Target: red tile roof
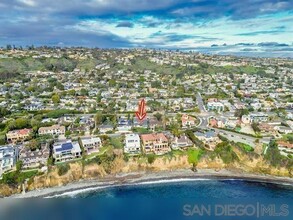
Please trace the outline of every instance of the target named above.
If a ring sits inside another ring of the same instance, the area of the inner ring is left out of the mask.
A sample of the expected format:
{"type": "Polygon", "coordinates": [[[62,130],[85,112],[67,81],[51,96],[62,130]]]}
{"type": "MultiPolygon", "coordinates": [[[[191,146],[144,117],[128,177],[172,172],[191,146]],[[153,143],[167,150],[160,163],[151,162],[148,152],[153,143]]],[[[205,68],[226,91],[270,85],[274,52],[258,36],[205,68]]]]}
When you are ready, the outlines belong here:
{"type": "Polygon", "coordinates": [[[141,135],[141,138],[143,142],[152,141],[157,141],[159,140],[167,142],[168,140],[164,134],[162,133],[158,133],[154,134],[145,134],[141,135]]]}

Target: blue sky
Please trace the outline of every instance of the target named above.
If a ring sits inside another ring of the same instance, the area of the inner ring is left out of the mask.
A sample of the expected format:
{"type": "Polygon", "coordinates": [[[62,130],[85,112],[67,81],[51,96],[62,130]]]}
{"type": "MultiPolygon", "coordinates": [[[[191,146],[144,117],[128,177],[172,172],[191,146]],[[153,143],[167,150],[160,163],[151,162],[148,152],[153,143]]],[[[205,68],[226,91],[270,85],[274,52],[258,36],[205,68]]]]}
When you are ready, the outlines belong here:
{"type": "Polygon", "coordinates": [[[190,50],[219,54],[231,54],[257,56],[274,56],[293,57],[293,0],[287,0],[64,0],[60,1],[48,0],[0,0],[0,46],[8,44],[22,45],[77,46],[108,48],[133,48],[137,47],[190,50]]]}

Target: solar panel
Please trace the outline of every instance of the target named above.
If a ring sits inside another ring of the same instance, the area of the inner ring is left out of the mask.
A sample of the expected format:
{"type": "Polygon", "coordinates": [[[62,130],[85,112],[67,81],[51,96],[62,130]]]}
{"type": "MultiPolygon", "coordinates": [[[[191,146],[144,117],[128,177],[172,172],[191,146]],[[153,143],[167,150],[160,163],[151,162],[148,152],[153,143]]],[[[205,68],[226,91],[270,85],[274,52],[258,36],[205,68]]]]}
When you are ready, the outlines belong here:
{"type": "Polygon", "coordinates": [[[62,151],[64,151],[73,149],[73,147],[72,143],[65,143],[61,145],[61,148],[56,149],[57,152],[62,151]]]}

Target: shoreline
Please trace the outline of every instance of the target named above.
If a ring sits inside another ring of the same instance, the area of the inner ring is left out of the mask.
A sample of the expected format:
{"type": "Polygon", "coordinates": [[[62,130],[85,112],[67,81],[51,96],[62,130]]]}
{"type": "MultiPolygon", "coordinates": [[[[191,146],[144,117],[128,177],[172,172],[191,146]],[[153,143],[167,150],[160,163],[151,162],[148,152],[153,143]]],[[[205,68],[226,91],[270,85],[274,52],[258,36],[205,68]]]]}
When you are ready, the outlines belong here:
{"type": "Polygon", "coordinates": [[[223,170],[217,171],[210,169],[200,169],[196,172],[194,172],[189,169],[183,169],[179,170],[169,171],[147,172],[123,173],[100,179],[81,180],[79,181],[70,183],[66,185],[29,191],[24,194],[15,194],[7,198],[51,198],[63,195],[75,195],[81,192],[99,189],[106,189],[106,188],[123,186],[141,184],[154,184],[185,181],[194,181],[202,179],[207,180],[238,180],[276,184],[288,185],[293,186],[293,178],[287,177],[280,177],[274,176],[235,172],[228,170],[223,170]]]}

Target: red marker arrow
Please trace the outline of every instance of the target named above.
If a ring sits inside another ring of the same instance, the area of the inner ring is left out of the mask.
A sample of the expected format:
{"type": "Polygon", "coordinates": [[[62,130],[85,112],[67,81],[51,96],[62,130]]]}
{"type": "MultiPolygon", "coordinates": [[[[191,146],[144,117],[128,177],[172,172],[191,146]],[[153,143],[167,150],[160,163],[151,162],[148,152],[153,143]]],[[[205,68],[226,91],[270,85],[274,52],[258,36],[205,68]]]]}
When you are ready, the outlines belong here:
{"type": "Polygon", "coordinates": [[[139,104],[138,109],[139,110],[135,113],[137,118],[140,120],[143,120],[146,116],[146,103],[144,99],[142,99],[139,104]]]}

